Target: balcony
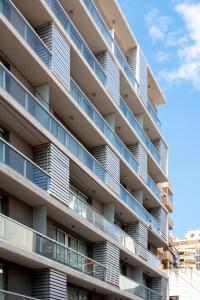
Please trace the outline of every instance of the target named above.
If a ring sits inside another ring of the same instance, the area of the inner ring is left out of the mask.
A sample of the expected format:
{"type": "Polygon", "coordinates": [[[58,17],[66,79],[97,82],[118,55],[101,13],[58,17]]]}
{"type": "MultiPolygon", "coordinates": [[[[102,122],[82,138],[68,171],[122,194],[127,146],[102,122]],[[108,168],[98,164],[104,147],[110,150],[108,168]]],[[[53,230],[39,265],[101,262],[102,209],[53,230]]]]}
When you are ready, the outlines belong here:
{"type": "MultiPolygon", "coordinates": [[[[98,212],[92,207],[85,202],[76,195],[74,193],[70,192],[70,200],[69,207],[80,216],[87,220],[88,221],[96,227],[101,230],[119,243],[127,249],[133,253],[139,255],[138,246],[138,245],[131,236],[117,226],[113,223],[111,222],[98,212]]],[[[147,261],[152,268],[159,268],[160,264],[160,260],[154,255],[150,252],[145,249],[147,252],[147,261]]],[[[140,247],[142,247],[141,244],[140,247]]]]}
{"type": "Polygon", "coordinates": [[[0,215],[0,239],[1,239],[15,246],[23,249],[31,253],[34,253],[45,257],[49,259],[71,267],[81,272],[99,279],[105,282],[105,277],[106,269],[103,265],[81,254],[76,251],[61,244],[17,222],[1,214],[0,215]]]}
{"type": "Polygon", "coordinates": [[[161,192],[157,185],[156,184],[150,176],[148,174],[147,183],[148,186],[152,192],[156,197],[157,199],[161,200],[161,192]]]}
{"type": "Polygon", "coordinates": [[[0,163],[4,164],[12,169],[37,186],[46,191],[49,189],[50,177],[47,173],[17,150],[0,137],[0,163]]]}
{"type": "Polygon", "coordinates": [[[71,79],[70,86],[70,92],[72,96],[81,107],[86,113],[88,116],[96,125],[106,137],[113,145],[122,156],[126,160],[130,167],[134,172],[138,172],[138,162],[126,146],[115,133],[101,115],[92,104],[80,89],[76,83],[71,79]]]}
{"type": "MultiPolygon", "coordinates": [[[[100,129],[124,158],[134,172],[138,173],[138,162],[126,146],[120,139],[112,130],[99,113],[75,83],[71,79],[71,94],[75,101],[79,103],[84,110],[100,129]],[[101,123],[104,121],[104,124],[101,123]]],[[[17,26],[15,27],[19,32],[22,36],[42,60],[49,66],[51,59],[51,54],[48,49],[43,42],[12,3],[9,1],[1,0],[3,1],[2,10],[4,16],[8,18],[12,25],[15,26],[15,19],[11,18],[11,14],[16,17],[20,20],[21,27],[17,26]]],[[[135,129],[137,133],[140,132],[139,138],[143,137],[143,141],[156,161],[159,163],[160,157],[156,149],[142,129],[134,118],[132,114],[129,109],[128,115],[132,120],[132,125],[135,129]]],[[[57,1],[51,0],[47,0],[49,4],[54,9],[54,13],[59,10],[61,16],[61,12],[64,13],[64,16],[68,18],[65,12],[62,7],[57,1]]],[[[124,103],[122,111],[125,116],[124,110],[128,111],[128,106],[124,103]]],[[[151,190],[156,198],[157,194],[151,189],[151,190]]],[[[69,19],[70,26],[74,26],[69,19]]],[[[119,107],[122,105],[120,103],[119,107]]]]}
{"type": "MultiPolygon", "coordinates": [[[[110,49],[114,49],[114,53],[126,76],[135,91],[139,97],[140,99],[140,96],[141,98],[139,85],[127,61],[119,46],[115,40],[113,38],[108,28],[98,10],[92,0],[84,0],[83,3],[84,3],[86,8],[90,14],[93,20],[96,24],[106,41],[110,49]]],[[[161,124],[155,111],[155,110],[149,100],[148,99],[147,111],[148,111],[150,115],[152,120],[159,130],[161,128],[161,124]]]]}
{"type": "Polygon", "coordinates": [[[23,295],[16,293],[8,291],[2,290],[0,290],[0,299],[3,300],[11,299],[14,300],[38,300],[38,299],[28,296],[23,295]]]}
{"type": "Polygon", "coordinates": [[[0,11],[9,21],[22,37],[35,52],[40,58],[48,67],[50,66],[51,58],[51,53],[47,47],[44,43],[35,32],[34,30],[17,9],[9,0],[0,0],[0,11]]]}
{"type": "Polygon", "coordinates": [[[168,210],[169,212],[173,212],[173,196],[171,195],[167,195],[165,192],[162,199],[163,206],[164,204],[165,206],[168,210]]]}
{"type": "Polygon", "coordinates": [[[120,275],[120,289],[129,293],[136,296],[140,297],[141,299],[150,300],[161,300],[162,298],[162,296],[156,292],[136,282],[129,278],[122,275],[120,275]]]}
{"type": "Polygon", "coordinates": [[[80,35],[78,31],[71,21],[62,7],[58,1],[50,0],[45,0],[48,5],[57,18],[60,23],[79,50],[96,75],[103,85],[105,85],[106,81],[106,75],[103,69],[96,58],[80,35]]]}
{"type": "MultiPolygon", "coordinates": [[[[13,97],[23,108],[31,115],[63,145],[85,165],[95,175],[103,182],[106,183],[107,172],[101,165],[87,150],[49,111],[45,109],[31,93],[26,90],[24,86],[16,80],[14,76],[0,63],[0,87],[13,97]]],[[[121,200],[128,205],[130,209],[140,217],[156,234],[161,235],[160,225],[152,215],[121,185],[117,183],[119,185],[120,195],[121,200]]]]}
{"type": "Polygon", "coordinates": [[[161,160],[160,156],[157,150],[150,140],[148,136],[146,134],[143,129],[138,122],[134,115],[131,111],[128,106],[122,98],[120,98],[120,109],[134,130],[138,135],[152,155],[158,164],[160,164],[161,160]]]}
{"type": "Polygon", "coordinates": [[[157,115],[157,113],[154,108],[149,99],[148,98],[147,105],[147,109],[149,113],[150,114],[152,119],[159,129],[161,129],[161,123],[157,115]]]}

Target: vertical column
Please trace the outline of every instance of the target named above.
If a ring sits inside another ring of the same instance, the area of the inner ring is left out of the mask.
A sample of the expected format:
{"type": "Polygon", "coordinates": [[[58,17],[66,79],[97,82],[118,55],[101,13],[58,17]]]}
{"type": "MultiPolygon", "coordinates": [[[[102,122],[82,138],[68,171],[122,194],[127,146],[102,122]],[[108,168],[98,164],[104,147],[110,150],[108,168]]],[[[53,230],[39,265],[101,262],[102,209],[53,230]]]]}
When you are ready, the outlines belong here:
{"type": "Polygon", "coordinates": [[[114,100],[119,106],[120,102],[120,73],[112,58],[109,54],[108,52],[101,52],[96,55],[96,57],[104,70],[106,74],[107,78],[106,83],[106,87],[108,91],[114,100]]]}
{"type": "Polygon", "coordinates": [[[101,145],[103,146],[98,146],[94,148],[92,152],[94,156],[106,170],[107,171],[106,180],[106,184],[114,191],[119,195],[120,191],[119,182],[120,184],[120,161],[119,159],[107,145],[101,145]]]}
{"type": "Polygon", "coordinates": [[[43,235],[47,235],[47,207],[45,206],[38,206],[33,208],[33,229],[43,234],[43,235]]]}
{"type": "Polygon", "coordinates": [[[157,207],[159,208],[155,208],[151,210],[151,213],[153,216],[159,223],[161,227],[161,236],[166,240],[167,240],[168,232],[168,215],[166,211],[161,207],[157,207]]]}
{"type": "Polygon", "coordinates": [[[52,300],[56,300],[58,299],[63,300],[67,300],[67,278],[66,274],[64,274],[52,269],[39,269],[34,271],[33,280],[33,296],[39,299],[52,300]]]}
{"type": "Polygon", "coordinates": [[[49,23],[44,25],[43,25],[36,28],[36,30],[38,34],[47,46],[51,52],[52,56],[50,67],[51,70],[68,90],[70,90],[70,47],[66,41],[53,23],[49,23]]]}
{"type": "Polygon", "coordinates": [[[106,269],[105,281],[106,281],[113,284],[114,285],[119,286],[119,279],[120,269],[119,271],[120,265],[120,256],[119,249],[110,243],[106,241],[102,241],[104,242],[100,242],[93,245],[93,259],[98,262],[106,266],[107,270],[106,269]]]}
{"type": "Polygon", "coordinates": [[[134,222],[132,222],[128,224],[127,225],[127,233],[135,240],[138,245],[138,252],[137,254],[146,260],[147,260],[148,239],[148,230],[145,225],[138,221],[134,222]]]}
{"type": "Polygon", "coordinates": [[[166,174],[167,175],[168,171],[167,173],[168,165],[168,151],[167,147],[164,142],[160,139],[155,139],[157,140],[152,140],[152,142],[157,150],[161,158],[161,167],[166,174]]]}
{"type": "Polygon", "coordinates": [[[140,95],[141,99],[145,105],[146,106],[147,106],[148,96],[148,76],[147,63],[145,58],[140,48],[138,47],[134,47],[136,48],[133,48],[128,51],[127,58],[128,62],[133,73],[139,84],[140,88],[140,95]]]}
{"type": "Polygon", "coordinates": [[[68,157],[61,152],[57,147],[50,143],[46,144],[39,145],[34,147],[34,161],[42,168],[49,173],[50,177],[50,185],[49,190],[52,195],[60,200],[65,202],[65,203],[69,204],[69,161],[68,157]]]}
{"type": "Polygon", "coordinates": [[[147,182],[147,153],[146,151],[140,143],[136,144],[128,146],[128,147],[131,152],[136,158],[139,163],[138,173],[142,179],[143,179],[146,184],[147,182]]]}

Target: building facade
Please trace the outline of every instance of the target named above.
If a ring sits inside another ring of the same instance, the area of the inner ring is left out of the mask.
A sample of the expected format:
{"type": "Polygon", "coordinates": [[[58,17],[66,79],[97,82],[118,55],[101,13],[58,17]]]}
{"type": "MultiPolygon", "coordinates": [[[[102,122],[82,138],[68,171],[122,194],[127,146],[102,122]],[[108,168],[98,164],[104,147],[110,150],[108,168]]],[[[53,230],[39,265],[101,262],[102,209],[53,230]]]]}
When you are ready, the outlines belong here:
{"type": "Polygon", "coordinates": [[[195,229],[197,230],[189,231],[185,234],[185,238],[182,240],[176,239],[174,243],[180,257],[180,267],[185,268],[193,268],[197,270],[200,270],[200,229],[195,229]]]}
{"type": "Polygon", "coordinates": [[[168,210],[162,201],[162,196],[159,184],[168,181],[168,149],[160,128],[161,124],[157,114],[156,106],[165,103],[165,99],[143,54],[121,10],[117,1],[85,0],[12,0],[0,0],[0,210],[0,299],[14,299],[123,300],[133,299],[160,300],[168,300],[168,278],[161,268],[161,262],[157,254],[157,249],[168,247],[168,210]]]}
{"type": "Polygon", "coordinates": [[[176,248],[174,241],[173,232],[173,226],[174,228],[173,220],[170,215],[173,211],[173,191],[172,184],[169,182],[165,182],[161,184],[159,184],[159,187],[161,191],[162,202],[166,208],[168,212],[168,244],[166,247],[157,249],[157,254],[161,261],[163,270],[164,269],[176,269],[180,267],[180,260],[179,253],[176,248]]]}

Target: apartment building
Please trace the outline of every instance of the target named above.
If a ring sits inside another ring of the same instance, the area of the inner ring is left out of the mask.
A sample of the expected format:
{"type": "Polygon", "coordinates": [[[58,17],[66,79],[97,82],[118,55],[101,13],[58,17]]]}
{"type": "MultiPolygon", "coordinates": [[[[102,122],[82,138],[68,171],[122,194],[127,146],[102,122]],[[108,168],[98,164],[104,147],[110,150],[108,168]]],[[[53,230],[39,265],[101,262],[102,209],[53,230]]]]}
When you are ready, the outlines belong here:
{"type": "Polygon", "coordinates": [[[168,210],[162,201],[161,190],[157,185],[168,181],[167,167],[168,161],[167,146],[161,130],[161,124],[157,114],[156,106],[165,103],[165,98],[121,10],[117,1],[87,0],[0,0],[0,182],[0,299],[17,299],[122,300],[134,299],[159,300],[166,300],[168,296],[168,278],[160,267],[161,263],[157,255],[157,249],[168,247],[168,210]]]}
{"type": "Polygon", "coordinates": [[[193,268],[197,270],[200,270],[200,229],[195,229],[197,230],[189,231],[185,234],[185,238],[182,240],[177,238],[174,242],[174,244],[179,254],[180,258],[180,267],[187,268],[193,268]]]}
{"type": "Polygon", "coordinates": [[[171,269],[165,270],[166,273],[169,277],[169,290],[170,300],[196,300],[200,299],[200,292],[199,288],[200,282],[200,272],[192,268],[186,267],[188,268],[171,269]]]}
{"type": "Polygon", "coordinates": [[[172,217],[170,215],[173,211],[173,188],[171,183],[169,182],[165,182],[158,185],[161,191],[161,194],[162,202],[166,208],[168,212],[168,246],[163,248],[158,248],[157,250],[157,254],[161,261],[163,270],[164,269],[176,269],[180,267],[180,260],[179,253],[176,248],[174,241],[173,231],[174,225],[172,217]]]}

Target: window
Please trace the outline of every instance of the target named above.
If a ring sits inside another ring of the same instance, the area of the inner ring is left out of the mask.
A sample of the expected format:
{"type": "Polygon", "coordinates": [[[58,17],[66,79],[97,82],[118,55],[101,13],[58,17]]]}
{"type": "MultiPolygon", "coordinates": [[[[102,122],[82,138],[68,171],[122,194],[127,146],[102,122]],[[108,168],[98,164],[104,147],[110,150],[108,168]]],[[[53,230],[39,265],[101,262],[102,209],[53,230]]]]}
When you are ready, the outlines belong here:
{"type": "Polygon", "coordinates": [[[55,251],[57,260],[66,263],[75,268],[77,268],[83,271],[89,271],[85,269],[87,268],[87,259],[84,257],[87,256],[87,246],[81,241],[75,238],[70,236],[66,233],[60,229],[54,226],[53,231],[53,239],[61,244],[63,244],[61,245],[55,245],[55,251]],[[68,250],[65,247],[61,246],[63,245],[66,246],[76,251],[72,251],[68,250]],[[83,256],[79,255],[79,253],[83,255],[85,256],[83,256]]]}
{"type": "Polygon", "coordinates": [[[68,300],[88,300],[89,298],[89,296],[87,292],[84,292],[78,289],[79,288],[69,287],[68,290],[68,300]]]}

